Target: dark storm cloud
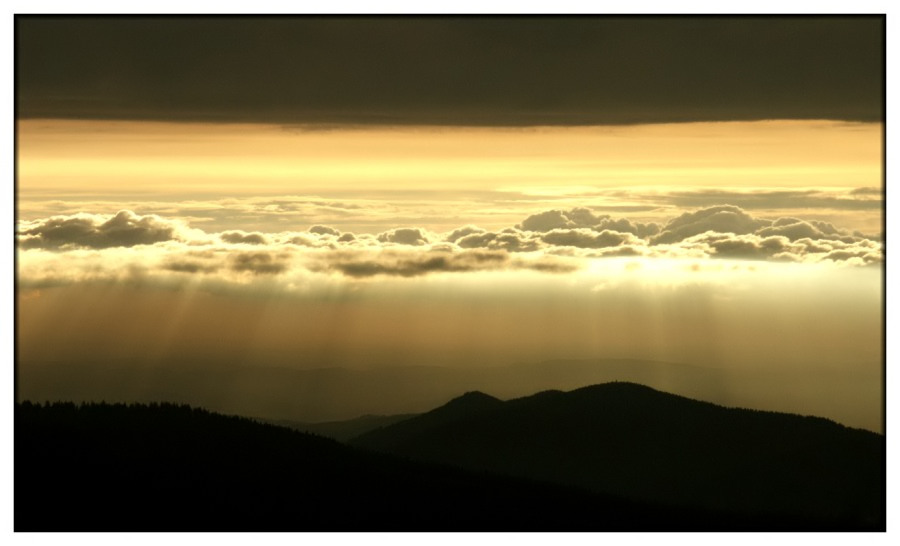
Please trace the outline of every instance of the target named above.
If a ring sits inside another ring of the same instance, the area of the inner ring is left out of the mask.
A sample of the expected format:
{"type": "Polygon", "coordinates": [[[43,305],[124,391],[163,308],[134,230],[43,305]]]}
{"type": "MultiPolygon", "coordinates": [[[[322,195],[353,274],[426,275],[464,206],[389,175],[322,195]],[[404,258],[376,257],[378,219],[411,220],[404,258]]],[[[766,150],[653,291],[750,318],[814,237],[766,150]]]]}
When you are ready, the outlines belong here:
{"type": "Polygon", "coordinates": [[[166,220],[154,215],[140,216],[131,211],[123,210],[110,218],[96,215],[57,216],[29,223],[19,230],[19,244],[21,248],[61,249],[75,247],[95,248],[124,247],[152,244],[176,239],[174,225],[166,220]]]}
{"type": "Polygon", "coordinates": [[[883,118],[885,17],[848,17],[244,17],[77,17],[21,16],[16,18],[17,113],[20,117],[240,121],[310,124],[370,123],[472,125],[549,125],[789,118],[877,121],[883,118]]]}

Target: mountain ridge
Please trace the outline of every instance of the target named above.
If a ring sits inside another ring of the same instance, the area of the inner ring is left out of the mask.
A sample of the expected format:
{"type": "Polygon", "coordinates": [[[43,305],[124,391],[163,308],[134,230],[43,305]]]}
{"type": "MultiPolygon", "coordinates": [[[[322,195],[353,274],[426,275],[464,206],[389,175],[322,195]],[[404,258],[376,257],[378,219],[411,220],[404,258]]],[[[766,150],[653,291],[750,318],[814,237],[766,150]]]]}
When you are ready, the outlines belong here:
{"type": "Polygon", "coordinates": [[[361,451],[332,440],[238,417],[222,415],[180,404],[34,404],[26,402],[15,405],[14,531],[552,531],[745,530],[839,530],[872,528],[855,520],[748,515],[643,502],[566,487],[361,451]]]}
{"type": "Polygon", "coordinates": [[[884,436],[873,432],[848,427],[824,418],[721,406],[663,392],[628,381],[587,386],[567,392],[547,391],[502,402],[489,410],[437,422],[420,416],[363,434],[349,442],[353,445],[423,460],[563,484],[584,486],[591,490],[638,499],[739,511],[831,516],[851,513],[862,519],[883,519],[884,436]]]}
{"type": "Polygon", "coordinates": [[[132,361],[51,362],[22,360],[17,363],[18,400],[128,401],[185,403],[229,414],[308,423],[349,420],[365,414],[395,415],[426,412],[466,391],[478,390],[506,400],[549,389],[571,390],[586,385],[616,381],[632,381],[664,391],[723,405],[819,415],[852,426],[883,433],[883,392],[869,390],[857,371],[817,373],[739,369],[710,368],[654,361],[602,358],[542,361],[538,363],[494,366],[404,365],[388,366],[389,361],[366,367],[329,368],[248,363],[238,359],[212,362],[185,357],[150,367],[132,361]]]}

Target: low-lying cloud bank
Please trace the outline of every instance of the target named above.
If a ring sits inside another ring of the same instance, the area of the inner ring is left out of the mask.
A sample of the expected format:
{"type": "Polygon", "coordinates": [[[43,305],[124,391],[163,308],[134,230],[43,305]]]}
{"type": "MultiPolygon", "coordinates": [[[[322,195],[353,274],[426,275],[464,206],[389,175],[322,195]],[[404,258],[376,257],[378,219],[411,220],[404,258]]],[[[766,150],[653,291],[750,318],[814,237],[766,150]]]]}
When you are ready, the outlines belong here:
{"type": "Polygon", "coordinates": [[[232,281],[292,274],[333,274],[356,279],[379,276],[412,277],[430,274],[521,269],[554,273],[571,272],[583,266],[583,259],[621,256],[708,259],[774,260],[796,262],[830,262],[852,265],[880,264],[883,260],[883,243],[875,237],[843,229],[826,222],[789,217],[759,218],[734,205],[718,205],[683,213],[663,223],[645,223],[594,213],[591,209],[549,210],[528,216],[516,225],[493,232],[470,224],[441,234],[418,227],[402,226],[376,234],[343,232],[328,225],[314,225],[305,230],[268,233],[234,230],[212,233],[190,227],[183,219],[137,214],[127,209],[112,215],[82,213],[20,222],[17,231],[21,282],[69,278],[80,268],[102,277],[102,271],[158,271],[179,275],[217,275],[232,281]]]}

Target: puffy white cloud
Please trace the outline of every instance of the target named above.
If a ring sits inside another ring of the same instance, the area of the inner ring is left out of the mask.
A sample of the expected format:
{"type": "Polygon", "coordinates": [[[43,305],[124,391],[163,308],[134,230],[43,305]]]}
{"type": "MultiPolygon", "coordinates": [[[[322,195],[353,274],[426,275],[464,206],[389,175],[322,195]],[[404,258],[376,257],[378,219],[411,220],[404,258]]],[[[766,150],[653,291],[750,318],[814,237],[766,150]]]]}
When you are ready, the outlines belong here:
{"type": "Polygon", "coordinates": [[[444,241],[456,242],[460,239],[469,235],[485,233],[487,231],[474,225],[467,225],[453,230],[444,237],[444,241]]]}
{"type": "Polygon", "coordinates": [[[800,220],[792,218],[780,218],[774,222],[771,226],[765,227],[757,231],[760,236],[779,235],[784,236],[791,240],[795,240],[803,238],[817,239],[826,238],[825,234],[810,223],[800,220]]]}
{"type": "Polygon", "coordinates": [[[873,250],[860,248],[852,249],[833,250],[822,257],[822,260],[845,261],[849,262],[855,260],[860,261],[864,264],[875,264],[882,263],[884,259],[881,253],[873,250]]]}
{"type": "Polygon", "coordinates": [[[557,229],[595,226],[603,220],[608,220],[610,216],[606,215],[596,216],[591,210],[583,207],[577,207],[566,211],[554,210],[550,210],[529,216],[517,227],[523,230],[541,232],[545,232],[557,229]]]}
{"type": "Polygon", "coordinates": [[[782,235],[774,235],[764,236],[757,234],[736,235],[729,233],[706,232],[689,238],[681,242],[680,246],[686,247],[690,245],[694,247],[706,248],[709,256],[717,258],[742,259],[765,259],[818,262],[823,260],[844,261],[854,258],[859,258],[865,263],[878,263],[881,259],[880,244],[869,240],[860,240],[849,243],[838,240],[816,240],[804,238],[793,241],[782,235]]]}
{"type": "Polygon", "coordinates": [[[794,240],[806,238],[811,239],[820,239],[839,240],[851,244],[865,238],[861,233],[851,233],[846,230],[840,229],[827,222],[812,220],[807,221],[796,218],[779,218],[769,226],[757,230],[756,234],[763,236],[772,235],[782,235],[794,240]]]}
{"type": "Polygon", "coordinates": [[[567,211],[551,210],[529,216],[516,227],[522,230],[543,233],[560,230],[586,228],[597,232],[610,231],[622,233],[629,233],[641,237],[645,237],[657,234],[660,228],[656,223],[646,223],[636,222],[623,218],[614,219],[608,215],[596,215],[589,209],[582,207],[577,207],[567,211]]]}
{"type": "Polygon", "coordinates": [[[542,235],[541,239],[546,243],[557,246],[572,246],[582,248],[591,248],[596,249],[617,246],[627,243],[636,243],[639,239],[630,233],[620,233],[615,231],[607,230],[596,232],[589,229],[579,228],[575,229],[555,229],[542,235]]]}
{"type": "Polygon", "coordinates": [[[754,218],[738,207],[731,205],[719,205],[683,214],[668,222],[661,230],[659,234],[651,238],[651,242],[655,244],[677,242],[708,231],[720,233],[732,233],[738,235],[752,233],[758,229],[771,225],[770,221],[754,218]]]}
{"type": "Polygon", "coordinates": [[[592,213],[590,209],[582,207],[576,207],[564,213],[572,225],[580,227],[587,227],[595,225],[601,220],[610,218],[607,215],[597,216],[592,213]]]}
{"type": "Polygon", "coordinates": [[[382,233],[377,236],[378,241],[407,245],[424,245],[428,243],[429,239],[424,230],[419,228],[397,228],[382,233]]]}
{"type": "Polygon", "coordinates": [[[255,232],[249,233],[239,230],[234,230],[221,233],[220,235],[220,239],[225,242],[235,244],[265,245],[269,242],[266,237],[261,233],[255,232]]]}
{"type": "Polygon", "coordinates": [[[79,214],[68,216],[56,216],[44,219],[20,224],[18,232],[19,245],[24,249],[37,248],[51,249],[128,247],[139,245],[148,245],[176,239],[178,224],[154,215],[140,216],[129,210],[123,210],[111,216],[105,215],[79,214]]]}
{"type": "Polygon", "coordinates": [[[484,232],[473,233],[460,237],[455,241],[461,248],[486,248],[496,239],[497,235],[495,232],[484,232]]]}
{"type": "Polygon", "coordinates": [[[657,223],[645,223],[633,222],[624,218],[617,219],[607,218],[603,218],[592,227],[596,231],[610,230],[622,233],[630,233],[642,237],[646,237],[654,235],[658,233],[660,229],[657,223]]]}
{"type": "Polygon", "coordinates": [[[541,242],[539,237],[533,235],[514,228],[507,228],[497,233],[484,231],[467,235],[460,238],[455,242],[462,248],[483,248],[495,250],[503,250],[511,252],[530,252],[538,250],[544,246],[541,242]]]}
{"type": "Polygon", "coordinates": [[[715,253],[714,257],[719,257],[743,259],[761,259],[778,256],[785,258],[794,256],[798,258],[802,256],[803,252],[799,247],[791,245],[788,238],[783,236],[777,236],[761,237],[753,235],[725,237],[709,243],[715,253]]]}
{"type": "Polygon", "coordinates": [[[507,228],[496,234],[494,240],[489,243],[489,248],[506,250],[512,252],[532,252],[544,247],[538,238],[531,237],[527,234],[514,228],[507,228]]]}
{"type": "Polygon", "coordinates": [[[532,215],[523,220],[517,227],[523,230],[531,231],[544,232],[559,228],[575,227],[575,225],[563,211],[555,210],[551,210],[532,215]]]}
{"type": "Polygon", "coordinates": [[[322,235],[331,235],[338,236],[342,233],[340,231],[334,228],[328,226],[320,225],[315,225],[310,227],[308,231],[311,233],[322,235]]]}
{"type": "Polygon", "coordinates": [[[300,235],[295,235],[297,236],[292,236],[286,239],[286,242],[290,244],[310,247],[317,246],[317,242],[312,238],[308,236],[300,235]]]}

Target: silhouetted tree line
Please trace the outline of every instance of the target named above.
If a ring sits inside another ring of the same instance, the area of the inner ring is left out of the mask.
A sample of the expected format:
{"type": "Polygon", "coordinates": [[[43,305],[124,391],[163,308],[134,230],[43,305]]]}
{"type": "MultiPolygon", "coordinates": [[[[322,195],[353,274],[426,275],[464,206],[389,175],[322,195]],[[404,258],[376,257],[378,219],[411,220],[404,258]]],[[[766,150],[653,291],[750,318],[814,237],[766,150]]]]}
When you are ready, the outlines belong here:
{"type": "Polygon", "coordinates": [[[469,530],[668,530],[846,528],[846,522],[812,519],[747,518],[739,515],[640,502],[578,489],[362,451],[328,439],[238,417],[227,417],[181,404],[37,404],[23,402],[15,409],[15,530],[21,531],[271,530],[275,531],[404,530],[454,531],[469,530]]]}

